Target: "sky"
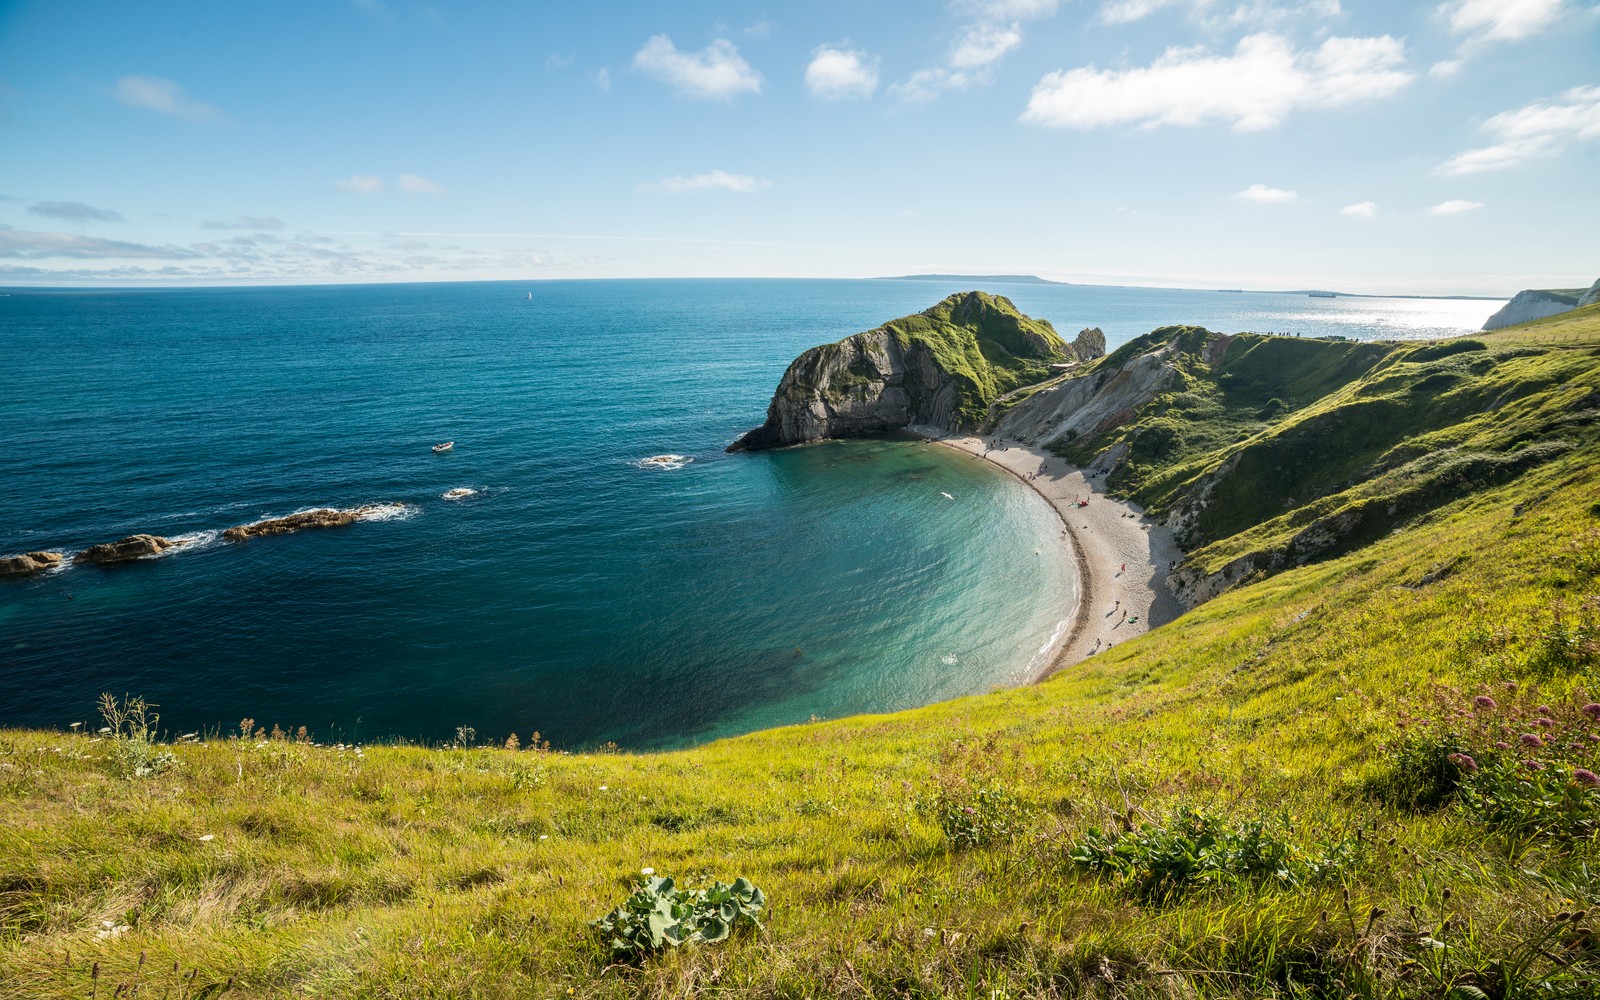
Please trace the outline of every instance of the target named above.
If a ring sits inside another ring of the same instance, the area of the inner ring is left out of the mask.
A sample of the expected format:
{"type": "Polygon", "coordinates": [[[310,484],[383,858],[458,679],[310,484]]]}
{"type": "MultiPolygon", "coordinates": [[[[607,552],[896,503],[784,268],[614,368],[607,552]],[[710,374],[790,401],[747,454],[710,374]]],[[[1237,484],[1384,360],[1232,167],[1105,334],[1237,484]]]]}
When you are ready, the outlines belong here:
{"type": "Polygon", "coordinates": [[[1505,295],[1524,287],[1585,287],[1600,276],[1600,3],[1595,0],[1456,0],[1416,4],[1354,0],[840,0],[793,2],[413,2],[409,0],[285,0],[270,4],[0,0],[0,285],[240,284],[639,277],[862,277],[922,273],[1026,273],[1071,282],[1179,287],[1334,288],[1353,292],[1505,295]]]}

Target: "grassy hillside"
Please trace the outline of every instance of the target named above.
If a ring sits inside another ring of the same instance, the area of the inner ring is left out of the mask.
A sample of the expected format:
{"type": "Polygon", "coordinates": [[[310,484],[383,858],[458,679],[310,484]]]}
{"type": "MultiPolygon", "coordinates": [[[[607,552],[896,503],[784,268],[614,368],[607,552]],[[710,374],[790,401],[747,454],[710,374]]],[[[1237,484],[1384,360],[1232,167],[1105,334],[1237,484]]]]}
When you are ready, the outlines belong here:
{"type": "Polygon", "coordinates": [[[965,424],[974,424],[987,415],[989,402],[1018,387],[1037,382],[1049,374],[1048,364],[1076,357],[1048,321],[1025,316],[1006,297],[980,292],[954,294],[925,311],[891,321],[882,327],[898,340],[903,350],[913,344],[926,346],[938,364],[962,389],[962,405],[957,409],[965,424]]]}
{"type": "MultiPolygon", "coordinates": [[[[1600,426],[1600,384],[1591,347],[1555,343],[1564,327],[1539,325],[1437,343],[1378,344],[1247,335],[1226,336],[1195,328],[1166,328],[1126,346],[1096,366],[1105,370],[1163,344],[1172,346],[1178,382],[1125,422],[1096,437],[1071,442],[1065,454],[1082,463],[1109,447],[1125,447],[1127,456],[1107,480],[1110,487],[1161,514],[1176,514],[1194,571],[1211,574],[1238,562],[1271,570],[1359,547],[1447,502],[1504,483],[1577,447],[1600,426]]],[[[1597,314],[1588,308],[1571,318],[1572,329],[1592,327],[1597,314]]]]}
{"type": "MultiPolygon", "coordinates": [[[[663,755],[553,753],[543,747],[446,749],[314,746],[264,732],[167,747],[124,736],[13,731],[0,734],[0,997],[103,997],[137,981],[142,996],[747,996],[1592,998],[1600,971],[1600,789],[1600,444],[1592,424],[1579,422],[1516,440],[1573,410],[1600,370],[1600,308],[1478,338],[1481,346],[1336,347],[1358,381],[1337,391],[1287,347],[1235,339],[1221,364],[1239,377],[1189,391],[1239,425],[1241,449],[1338,410],[1384,406],[1382,454],[1408,449],[1403,420],[1426,447],[1501,454],[1559,438],[1566,447],[1433,504],[1354,550],[1241,587],[1046,682],[887,716],[812,723],[663,755]],[[585,922],[614,908],[645,878],[644,868],[698,887],[744,875],[766,894],[762,929],[636,959],[618,955],[585,922]],[[1452,406],[1471,380],[1497,379],[1492,405],[1452,406]],[[1415,406],[1386,379],[1431,395],[1415,406]],[[1246,419],[1279,396],[1285,412],[1246,419]]],[[[1128,488],[1171,492],[1190,455],[1185,442],[1128,488]]],[[[1372,459],[1327,453],[1347,478],[1372,459]]],[[[1283,484],[1261,484],[1263,510],[1283,484]]]]}

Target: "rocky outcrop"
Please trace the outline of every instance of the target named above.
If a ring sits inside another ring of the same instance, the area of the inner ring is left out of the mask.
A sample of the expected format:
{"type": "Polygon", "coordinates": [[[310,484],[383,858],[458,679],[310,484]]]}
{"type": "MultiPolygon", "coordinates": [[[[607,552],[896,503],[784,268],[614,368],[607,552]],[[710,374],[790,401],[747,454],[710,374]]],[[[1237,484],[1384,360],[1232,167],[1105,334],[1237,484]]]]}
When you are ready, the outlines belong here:
{"type": "Polygon", "coordinates": [[[171,548],[183,544],[161,536],[146,534],[135,534],[116,542],[94,545],[78,553],[74,558],[74,562],[105,565],[158,556],[171,548]]]}
{"type": "Polygon", "coordinates": [[[0,578],[29,575],[59,566],[63,561],[63,553],[47,551],[37,551],[0,558],[0,578]]]}
{"type": "Polygon", "coordinates": [[[344,526],[366,518],[393,510],[395,505],[369,505],[350,509],[321,508],[229,528],[223,532],[223,538],[232,541],[242,541],[250,538],[289,533],[306,529],[344,526]]]}
{"type": "Polygon", "coordinates": [[[874,435],[918,425],[945,430],[973,429],[985,418],[989,404],[1013,388],[1048,376],[1048,363],[1087,359],[1104,354],[1104,337],[1086,330],[1075,345],[1067,345],[1047,322],[1023,316],[1008,299],[979,292],[956,294],[926,311],[803,353],[788,367],[769,406],[766,422],[731,445],[729,451],[754,450],[832,438],[874,435]]]}
{"type": "Polygon", "coordinates": [[[1579,300],[1577,304],[1580,308],[1586,306],[1600,303],[1600,279],[1597,279],[1583,295],[1579,300]]]}
{"type": "MultiPolygon", "coordinates": [[[[1009,411],[993,429],[1001,435],[1044,447],[1066,444],[1081,438],[1091,438],[1131,420],[1159,394],[1172,386],[1177,376],[1173,360],[1175,348],[1170,345],[1136,356],[1121,365],[1070,378],[1039,391],[1009,411]]],[[[1108,455],[1092,464],[1098,468],[1114,462],[1121,455],[1108,455]]]]}
{"type": "Polygon", "coordinates": [[[1589,290],[1525,290],[1518,293],[1503,307],[1486,320],[1482,329],[1488,331],[1500,329],[1567,312],[1584,304],[1595,301],[1596,289],[1600,287],[1598,280],[1589,290]]]}

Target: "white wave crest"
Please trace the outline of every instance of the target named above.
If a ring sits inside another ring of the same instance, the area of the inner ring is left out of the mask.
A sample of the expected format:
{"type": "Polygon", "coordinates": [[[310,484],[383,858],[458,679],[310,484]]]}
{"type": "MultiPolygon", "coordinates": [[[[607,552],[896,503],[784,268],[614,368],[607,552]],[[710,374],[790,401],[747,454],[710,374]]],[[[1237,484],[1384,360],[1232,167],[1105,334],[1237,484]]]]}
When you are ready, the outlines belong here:
{"type": "Polygon", "coordinates": [[[479,495],[480,491],[474,488],[464,487],[457,487],[446,491],[441,495],[441,499],[455,501],[464,500],[479,495]]]}
{"type": "Polygon", "coordinates": [[[680,469],[691,463],[693,459],[688,456],[673,454],[662,454],[634,461],[632,464],[636,467],[643,469],[653,469],[670,471],[680,469]]]}
{"type": "Polygon", "coordinates": [[[164,557],[180,553],[196,551],[211,547],[219,543],[222,537],[222,530],[204,530],[169,536],[169,540],[174,544],[159,554],[156,558],[164,557]]]}
{"type": "Polygon", "coordinates": [[[409,504],[396,502],[368,505],[358,508],[358,520],[365,521],[383,521],[407,519],[417,514],[417,508],[409,504]]]}

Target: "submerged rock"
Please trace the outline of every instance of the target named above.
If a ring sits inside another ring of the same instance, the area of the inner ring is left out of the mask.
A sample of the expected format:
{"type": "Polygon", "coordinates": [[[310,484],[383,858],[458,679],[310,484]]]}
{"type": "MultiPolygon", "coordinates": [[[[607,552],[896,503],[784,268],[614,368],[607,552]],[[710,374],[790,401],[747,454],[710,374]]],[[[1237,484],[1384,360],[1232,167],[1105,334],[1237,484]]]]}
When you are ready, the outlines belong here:
{"type": "Polygon", "coordinates": [[[62,553],[47,551],[37,551],[0,558],[0,578],[14,576],[28,575],[46,570],[60,565],[64,558],[62,553]]]}
{"type": "Polygon", "coordinates": [[[979,292],[955,294],[928,310],[802,353],[787,369],[769,406],[766,422],[731,445],[728,451],[755,450],[839,437],[867,436],[919,425],[946,430],[974,429],[987,417],[989,405],[1008,391],[1049,376],[1049,365],[1103,355],[1104,339],[1086,330],[1074,345],[1067,344],[1047,322],[1022,315],[1008,299],[979,292]]]}
{"type": "Polygon", "coordinates": [[[182,544],[161,536],[146,534],[135,534],[116,542],[91,546],[76,555],[74,561],[79,563],[110,564],[157,556],[169,549],[182,544]]]}
{"type": "Polygon", "coordinates": [[[254,537],[289,533],[305,529],[344,526],[371,515],[391,510],[394,505],[368,505],[362,507],[347,509],[323,508],[305,511],[279,518],[268,519],[250,524],[228,528],[223,533],[223,538],[232,541],[239,541],[254,537]]]}

